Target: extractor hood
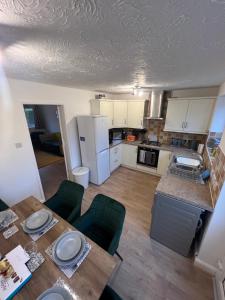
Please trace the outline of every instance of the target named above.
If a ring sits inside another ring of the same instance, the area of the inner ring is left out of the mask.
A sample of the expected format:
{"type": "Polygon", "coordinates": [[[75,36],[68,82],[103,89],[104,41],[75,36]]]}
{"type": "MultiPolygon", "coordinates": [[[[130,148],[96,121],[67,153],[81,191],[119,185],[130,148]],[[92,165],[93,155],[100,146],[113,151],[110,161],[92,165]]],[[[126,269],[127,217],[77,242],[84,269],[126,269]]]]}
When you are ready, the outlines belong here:
{"type": "Polygon", "coordinates": [[[157,120],[163,119],[162,117],[162,113],[163,95],[163,91],[161,90],[152,90],[149,95],[149,99],[145,101],[145,107],[144,118],[147,119],[159,119],[157,120]]]}

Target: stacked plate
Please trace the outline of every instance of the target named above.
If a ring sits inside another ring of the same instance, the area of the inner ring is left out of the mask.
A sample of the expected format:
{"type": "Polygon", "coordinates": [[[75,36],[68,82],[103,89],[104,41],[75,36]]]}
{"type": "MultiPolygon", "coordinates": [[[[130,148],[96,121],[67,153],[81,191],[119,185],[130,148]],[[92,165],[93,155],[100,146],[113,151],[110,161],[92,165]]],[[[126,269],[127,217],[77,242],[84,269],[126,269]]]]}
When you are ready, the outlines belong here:
{"type": "Polygon", "coordinates": [[[7,218],[8,216],[8,210],[6,210],[1,212],[0,213],[0,227],[2,225],[7,218]]]}
{"type": "Polygon", "coordinates": [[[86,242],[84,237],[80,232],[76,231],[71,231],[63,234],[57,239],[53,247],[52,252],[52,257],[55,263],[60,266],[65,267],[72,266],[76,265],[79,261],[82,255],[85,245],[86,242]]]}
{"type": "Polygon", "coordinates": [[[29,217],[26,220],[24,224],[24,228],[23,228],[26,233],[32,234],[37,233],[42,231],[49,225],[52,220],[53,217],[52,212],[49,211],[45,209],[42,209],[34,213],[29,217]]]}
{"type": "Polygon", "coordinates": [[[36,300],[70,300],[74,299],[72,297],[67,290],[61,287],[56,287],[58,286],[51,288],[47,290],[39,296],[36,300]]]}

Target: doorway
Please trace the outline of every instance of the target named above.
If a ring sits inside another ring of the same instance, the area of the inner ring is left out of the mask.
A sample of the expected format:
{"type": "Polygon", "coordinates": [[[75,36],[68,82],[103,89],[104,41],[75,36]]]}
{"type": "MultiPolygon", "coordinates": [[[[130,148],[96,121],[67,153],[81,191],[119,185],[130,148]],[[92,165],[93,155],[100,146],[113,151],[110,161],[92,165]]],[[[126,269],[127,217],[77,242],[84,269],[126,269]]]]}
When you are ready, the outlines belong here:
{"type": "Polygon", "coordinates": [[[61,108],[56,105],[43,105],[25,104],[23,105],[28,127],[33,148],[41,181],[44,194],[46,200],[53,196],[58,189],[61,182],[68,178],[67,173],[65,159],[65,155],[61,124],[60,115],[61,108]]]}

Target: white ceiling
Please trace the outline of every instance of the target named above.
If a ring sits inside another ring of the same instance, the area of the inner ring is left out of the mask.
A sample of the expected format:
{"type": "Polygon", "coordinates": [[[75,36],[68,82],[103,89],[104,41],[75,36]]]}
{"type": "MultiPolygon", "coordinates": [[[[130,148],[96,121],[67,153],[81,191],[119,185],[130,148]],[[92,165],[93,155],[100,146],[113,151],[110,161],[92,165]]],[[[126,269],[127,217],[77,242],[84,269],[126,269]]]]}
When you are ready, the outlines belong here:
{"type": "Polygon", "coordinates": [[[124,92],[136,84],[149,87],[178,88],[217,85],[225,80],[225,0],[0,0],[0,42],[3,49],[3,63],[7,74],[15,78],[75,87],[114,92],[124,92]]]}

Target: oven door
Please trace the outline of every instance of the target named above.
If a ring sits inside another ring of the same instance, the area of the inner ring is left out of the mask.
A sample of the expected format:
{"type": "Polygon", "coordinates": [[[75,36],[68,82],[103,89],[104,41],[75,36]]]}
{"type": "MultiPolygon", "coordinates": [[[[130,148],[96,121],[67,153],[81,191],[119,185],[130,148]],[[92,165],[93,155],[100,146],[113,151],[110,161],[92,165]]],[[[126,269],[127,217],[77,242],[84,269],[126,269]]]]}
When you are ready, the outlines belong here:
{"type": "Polygon", "coordinates": [[[158,164],[159,150],[151,148],[145,147],[143,147],[139,146],[138,148],[137,163],[143,165],[153,168],[157,168],[158,164]]]}

